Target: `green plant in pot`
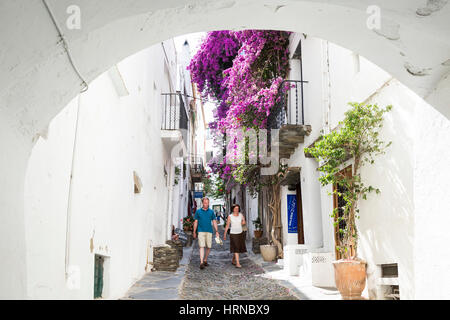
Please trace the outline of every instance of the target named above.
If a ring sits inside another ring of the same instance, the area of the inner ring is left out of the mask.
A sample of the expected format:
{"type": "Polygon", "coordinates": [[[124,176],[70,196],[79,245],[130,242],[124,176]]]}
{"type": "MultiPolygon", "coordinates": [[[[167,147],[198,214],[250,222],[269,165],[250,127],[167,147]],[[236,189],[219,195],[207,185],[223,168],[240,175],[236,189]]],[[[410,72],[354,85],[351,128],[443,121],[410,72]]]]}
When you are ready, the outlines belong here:
{"type": "Polygon", "coordinates": [[[336,285],[344,299],[360,299],[366,280],[366,262],[358,258],[357,254],[358,242],[358,233],[356,221],[359,217],[360,211],[358,207],[359,201],[367,199],[367,194],[374,192],[379,195],[380,190],[370,185],[365,184],[361,176],[361,168],[365,165],[374,163],[376,156],[385,153],[385,149],[392,143],[386,143],[379,138],[379,131],[383,124],[383,115],[393,109],[390,105],[383,109],[375,105],[367,105],[356,103],[349,103],[351,109],[346,112],[344,120],[340,122],[337,129],[323,136],[310,148],[305,148],[305,154],[310,154],[321,164],[318,170],[322,173],[319,178],[321,186],[334,185],[332,194],[342,200],[343,206],[334,209],[331,215],[335,222],[335,226],[338,226],[340,242],[336,248],[342,258],[334,263],[336,285]],[[343,166],[348,160],[351,164],[351,169],[344,170],[343,166]]]}
{"type": "Polygon", "coordinates": [[[183,229],[186,231],[191,231],[193,230],[194,222],[194,217],[192,216],[188,216],[183,218],[183,229]]]}
{"type": "Polygon", "coordinates": [[[257,238],[261,238],[263,233],[262,226],[262,225],[259,215],[258,218],[252,221],[255,227],[254,233],[254,237],[257,238]]]}

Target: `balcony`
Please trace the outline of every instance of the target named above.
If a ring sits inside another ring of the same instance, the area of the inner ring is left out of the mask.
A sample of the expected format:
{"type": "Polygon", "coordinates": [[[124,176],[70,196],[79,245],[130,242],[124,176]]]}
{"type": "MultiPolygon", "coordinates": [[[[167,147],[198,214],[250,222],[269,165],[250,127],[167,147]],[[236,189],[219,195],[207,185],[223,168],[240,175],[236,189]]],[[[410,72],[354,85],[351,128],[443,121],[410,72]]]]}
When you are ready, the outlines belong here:
{"type": "MultiPolygon", "coordinates": [[[[280,88],[284,87],[288,84],[289,88],[286,92],[279,91],[280,102],[274,106],[268,118],[267,127],[269,131],[268,134],[270,137],[270,130],[275,129],[279,129],[279,159],[284,158],[289,159],[299,145],[299,144],[304,142],[304,137],[311,133],[311,125],[305,125],[303,91],[304,83],[308,83],[307,81],[293,80],[285,80],[281,83],[280,88]]],[[[269,150],[272,148],[269,142],[269,150]]]]}
{"type": "Polygon", "coordinates": [[[186,145],[188,130],[188,118],[185,107],[185,97],[178,92],[176,93],[163,93],[162,96],[163,101],[161,117],[161,137],[168,152],[170,152],[174,146],[180,142],[184,143],[182,148],[186,149],[186,145]]]}
{"type": "Polygon", "coordinates": [[[200,182],[202,181],[205,170],[203,163],[203,158],[195,155],[191,155],[190,159],[190,170],[191,178],[193,183],[200,182]]]}

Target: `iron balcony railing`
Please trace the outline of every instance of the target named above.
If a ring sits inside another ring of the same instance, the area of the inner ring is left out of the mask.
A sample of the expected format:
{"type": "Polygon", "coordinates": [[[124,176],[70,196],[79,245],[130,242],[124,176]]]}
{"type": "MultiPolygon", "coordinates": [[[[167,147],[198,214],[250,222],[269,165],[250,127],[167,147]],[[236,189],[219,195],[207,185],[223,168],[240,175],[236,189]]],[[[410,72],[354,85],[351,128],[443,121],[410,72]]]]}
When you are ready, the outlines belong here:
{"type": "Polygon", "coordinates": [[[267,129],[280,129],[284,124],[304,125],[304,83],[308,83],[308,81],[298,80],[284,80],[281,84],[278,93],[278,102],[272,109],[268,118],[267,125],[267,129]]]}
{"type": "Polygon", "coordinates": [[[195,155],[191,155],[191,160],[190,164],[191,174],[204,174],[205,170],[203,163],[203,158],[199,156],[195,155]]]}
{"type": "Polygon", "coordinates": [[[188,118],[185,107],[185,103],[183,97],[178,91],[177,93],[163,93],[162,96],[164,101],[163,102],[162,118],[161,127],[162,130],[176,130],[185,129],[187,132],[188,126],[188,118]]]}

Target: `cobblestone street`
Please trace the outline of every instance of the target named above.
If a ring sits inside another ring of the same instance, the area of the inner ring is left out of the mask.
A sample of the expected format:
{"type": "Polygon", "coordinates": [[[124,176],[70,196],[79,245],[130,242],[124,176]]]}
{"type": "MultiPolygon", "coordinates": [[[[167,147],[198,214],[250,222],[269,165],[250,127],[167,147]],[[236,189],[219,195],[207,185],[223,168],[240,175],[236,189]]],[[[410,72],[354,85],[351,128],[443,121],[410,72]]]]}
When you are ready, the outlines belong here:
{"type": "MultiPolygon", "coordinates": [[[[232,255],[229,251],[229,237],[222,245],[217,245],[213,238],[213,247],[207,261],[209,265],[202,270],[199,268],[200,262],[199,250],[197,241],[195,241],[191,259],[187,268],[184,280],[180,289],[180,299],[205,300],[215,299],[220,300],[251,300],[255,299],[266,300],[299,300],[296,296],[292,294],[291,290],[279,284],[277,280],[270,279],[262,277],[264,273],[264,269],[252,261],[247,254],[241,254],[240,262],[243,268],[240,269],[231,264],[232,255]]],[[[224,231],[220,230],[221,237],[224,231]]]]}

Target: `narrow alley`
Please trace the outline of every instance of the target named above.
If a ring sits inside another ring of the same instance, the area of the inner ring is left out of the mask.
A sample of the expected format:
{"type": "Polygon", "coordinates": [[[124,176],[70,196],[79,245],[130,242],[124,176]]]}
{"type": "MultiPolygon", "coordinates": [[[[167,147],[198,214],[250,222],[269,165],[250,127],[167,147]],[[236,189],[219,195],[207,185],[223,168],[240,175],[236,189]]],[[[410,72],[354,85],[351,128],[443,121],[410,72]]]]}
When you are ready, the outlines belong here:
{"type": "Polygon", "coordinates": [[[450,257],[448,253],[450,208],[450,1],[313,0],[151,0],[0,0],[0,299],[123,300],[311,300],[409,300],[450,298],[450,257]],[[199,255],[212,241],[212,251],[205,266],[199,255]],[[217,225],[222,239],[225,227],[231,236],[218,245],[217,225]],[[242,269],[230,261],[240,255],[242,269]]]}
{"type": "Polygon", "coordinates": [[[286,300],[294,300],[299,299],[288,289],[275,280],[263,277],[264,273],[263,268],[252,261],[248,254],[242,254],[241,261],[242,268],[236,268],[231,262],[232,254],[229,253],[229,238],[222,245],[216,244],[213,240],[213,246],[208,259],[209,266],[202,270],[199,267],[200,263],[200,259],[198,247],[198,241],[195,241],[192,257],[186,271],[186,275],[181,289],[180,298],[195,300],[201,299],[216,300],[273,300],[277,299],[286,300]]]}
{"type": "MultiPolygon", "coordinates": [[[[184,251],[189,257],[184,257],[180,263],[180,267],[176,272],[156,271],[147,274],[132,287],[123,299],[154,300],[169,299],[200,300],[299,300],[299,294],[296,289],[280,281],[264,277],[266,270],[252,260],[252,253],[242,254],[241,259],[241,270],[230,263],[232,256],[229,252],[229,238],[221,245],[214,242],[208,260],[209,266],[202,270],[199,268],[200,262],[198,241],[194,241],[193,246],[184,251]]],[[[222,226],[219,233],[223,234],[222,226]]]]}

